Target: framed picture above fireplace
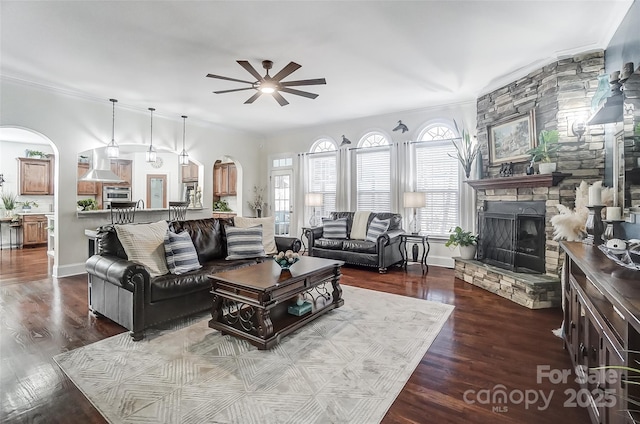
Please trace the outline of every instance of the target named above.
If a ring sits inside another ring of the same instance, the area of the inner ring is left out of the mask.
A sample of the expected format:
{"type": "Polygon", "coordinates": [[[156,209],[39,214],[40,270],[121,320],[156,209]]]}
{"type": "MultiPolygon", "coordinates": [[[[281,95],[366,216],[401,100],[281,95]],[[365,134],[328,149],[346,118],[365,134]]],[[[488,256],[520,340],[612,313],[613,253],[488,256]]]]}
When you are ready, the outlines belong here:
{"type": "Polygon", "coordinates": [[[528,160],[531,157],[526,152],[530,149],[534,148],[536,143],[535,111],[531,110],[528,114],[515,117],[511,117],[495,124],[488,126],[487,130],[488,136],[488,144],[490,156],[490,165],[498,164],[510,162],[520,162],[528,160]]]}

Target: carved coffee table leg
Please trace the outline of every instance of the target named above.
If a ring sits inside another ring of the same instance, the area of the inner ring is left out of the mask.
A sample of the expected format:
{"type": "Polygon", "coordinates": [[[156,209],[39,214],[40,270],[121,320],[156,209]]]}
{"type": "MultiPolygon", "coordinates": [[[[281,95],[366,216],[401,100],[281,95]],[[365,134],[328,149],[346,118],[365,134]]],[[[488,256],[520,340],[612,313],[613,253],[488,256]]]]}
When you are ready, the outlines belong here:
{"type": "Polygon", "coordinates": [[[339,283],[340,278],[341,274],[340,268],[336,268],[332,280],[333,291],[332,295],[333,299],[333,303],[338,307],[344,304],[342,297],[342,289],[339,283]]]}
{"type": "Polygon", "coordinates": [[[270,311],[267,309],[259,309],[257,315],[259,328],[258,326],[258,333],[259,337],[265,340],[269,338],[273,333],[274,327],[273,329],[273,324],[270,317],[270,311]]]}
{"type": "Polygon", "coordinates": [[[222,303],[223,299],[221,296],[214,294],[213,297],[213,303],[211,313],[212,318],[209,322],[209,327],[213,328],[212,325],[213,323],[218,322],[218,320],[222,313],[222,303]]]}

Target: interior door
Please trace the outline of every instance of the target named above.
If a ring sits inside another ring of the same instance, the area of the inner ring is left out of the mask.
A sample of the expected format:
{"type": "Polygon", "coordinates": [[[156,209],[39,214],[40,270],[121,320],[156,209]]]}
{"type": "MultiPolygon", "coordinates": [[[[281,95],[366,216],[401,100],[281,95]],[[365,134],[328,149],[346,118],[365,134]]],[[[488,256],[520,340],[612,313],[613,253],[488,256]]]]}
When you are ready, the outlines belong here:
{"type": "Polygon", "coordinates": [[[272,176],[272,187],[273,211],[275,218],[275,235],[290,235],[290,220],[292,212],[292,180],[293,172],[290,170],[284,170],[280,171],[273,171],[272,176]]]}
{"type": "Polygon", "coordinates": [[[149,174],[147,176],[147,208],[167,208],[167,175],[149,174]]]}

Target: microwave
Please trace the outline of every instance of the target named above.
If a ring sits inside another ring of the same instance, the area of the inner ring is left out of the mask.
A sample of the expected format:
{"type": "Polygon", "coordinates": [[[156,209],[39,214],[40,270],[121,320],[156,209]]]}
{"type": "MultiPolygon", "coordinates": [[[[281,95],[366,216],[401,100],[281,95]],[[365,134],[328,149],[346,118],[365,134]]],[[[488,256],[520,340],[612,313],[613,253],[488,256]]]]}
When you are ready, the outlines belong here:
{"type": "Polygon", "coordinates": [[[131,187],[103,186],[103,206],[105,209],[110,208],[110,203],[113,201],[119,202],[120,201],[131,201],[131,187]]]}

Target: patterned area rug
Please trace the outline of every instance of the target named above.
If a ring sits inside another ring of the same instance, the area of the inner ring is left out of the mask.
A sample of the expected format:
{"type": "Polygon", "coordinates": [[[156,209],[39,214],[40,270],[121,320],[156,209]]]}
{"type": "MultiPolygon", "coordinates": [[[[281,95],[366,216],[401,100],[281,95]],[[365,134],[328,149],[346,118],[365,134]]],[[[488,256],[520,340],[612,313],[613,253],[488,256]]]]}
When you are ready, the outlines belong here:
{"type": "Polygon", "coordinates": [[[208,328],[208,315],[182,322],[169,329],[154,329],[147,331],[145,339],[134,343],[127,332],[57,356],[55,361],[110,423],[219,423],[258,424],[275,423],[375,423],[381,420],[452,312],[454,306],[352,287],[343,286],[344,306],[329,312],[283,339],[276,347],[268,351],[260,351],[248,343],[208,328]]]}

